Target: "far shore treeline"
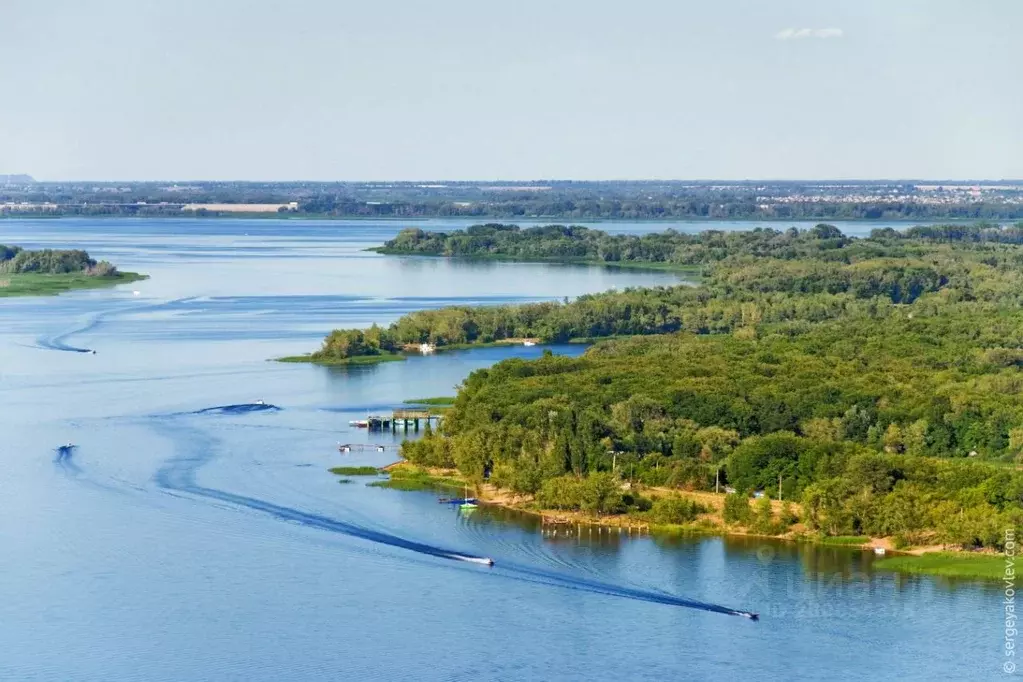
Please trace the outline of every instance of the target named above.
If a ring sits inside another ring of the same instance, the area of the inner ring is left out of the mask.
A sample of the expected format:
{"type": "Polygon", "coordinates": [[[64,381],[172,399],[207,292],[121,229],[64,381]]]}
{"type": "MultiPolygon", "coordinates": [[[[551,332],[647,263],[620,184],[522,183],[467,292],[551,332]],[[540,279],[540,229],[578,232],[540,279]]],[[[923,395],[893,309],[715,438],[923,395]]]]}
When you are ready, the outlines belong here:
{"type": "MultiPolygon", "coordinates": [[[[407,343],[472,344],[528,336],[550,341],[635,335],[641,338],[606,340],[574,359],[546,355],[537,361],[507,360],[467,378],[440,430],[402,448],[413,464],[457,468],[466,476],[534,497],[543,508],[613,513],[650,507],[637,487],[624,491],[621,482],[683,490],[714,490],[716,480],[739,491],[725,501],[724,521],[761,532],[784,533],[795,523],[828,535],[895,536],[899,543],[941,542],[965,547],[1001,547],[1005,528],[1023,528],[1023,334],[1023,226],[943,226],[877,231],[868,238],[849,238],[827,224],[809,230],[721,232],[614,237],[597,231],[558,227],[524,230],[488,225],[447,236],[406,231],[385,248],[432,254],[489,255],[527,260],[558,258],[600,260],[605,255],[697,266],[704,275],[699,285],[636,289],[585,296],[570,302],[475,308],[461,306],[408,314],[386,328],[335,331],[325,340],[320,356],[394,352],[407,343]],[[766,498],[780,496],[798,504],[796,511],[773,513],[766,498]],[[765,491],[755,510],[747,502],[753,491],[765,491]]],[[[700,514],[696,506],[671,499],[659,503],[661,517],[690,522],[700,514]]]]}

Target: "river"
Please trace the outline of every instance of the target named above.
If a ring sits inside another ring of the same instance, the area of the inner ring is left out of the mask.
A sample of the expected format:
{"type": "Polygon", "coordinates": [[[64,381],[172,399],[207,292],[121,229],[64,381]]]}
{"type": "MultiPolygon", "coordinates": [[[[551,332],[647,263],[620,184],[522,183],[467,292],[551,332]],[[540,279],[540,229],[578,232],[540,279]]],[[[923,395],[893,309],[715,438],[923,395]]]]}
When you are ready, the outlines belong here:
{"type": "MultiPolygon", "coordinates": [[[[152,278],[113,289],[75,292],[57,297],[0,300],[0,680],[647,680],[992,679],[1001,675],[1003,623],[1000,587],[874,572],[864,552],[722,538],[664,538],[573,529],[553,537],[519,514],[483,508],[468,517],[436,502],[437,494],[341,484],[325,469],[341,464],[380,466],[396,458],[392,447],[338,454],[337,442],[396,444],[398,439],[348,428],[348,421],[399,406],[404,399],[447,394],[471,371],[510,356],[536,357],[542,348],[495,348],[449,353],[374,366],[333,369],[272,363],[266,359],[312,350],[330,328],[389,322],[408,310],[439,306],[551,299],[621,287],[672,283],[669,273],[539,264],[471,263],[380,256],[366,251],[406,225],[388,221],[171,220],[0,220],[0,242],[31,247],[79,247],[152,278]],[[447,551],[495,558],[492,568],[444,557],[447,551]],[[759,623],[714,611],[718,607],[759,612],[759,623]],[[216,409],[262,400],[282,409],[216,409]],[[58,456],[56,446],[75,442],[71,456],[58,456]]],[[[664,228],[664,223],[602,224],[596,227],[629,233],[664,228]]],[[[426,230],[463,226],[461,221],[423,221],[426,230]]],[[[687,232],[722,226],[718,223],[679,223],[687,232]]],[[[865,233],[874,224],[839,224],[849,233],[865,233]]]]}

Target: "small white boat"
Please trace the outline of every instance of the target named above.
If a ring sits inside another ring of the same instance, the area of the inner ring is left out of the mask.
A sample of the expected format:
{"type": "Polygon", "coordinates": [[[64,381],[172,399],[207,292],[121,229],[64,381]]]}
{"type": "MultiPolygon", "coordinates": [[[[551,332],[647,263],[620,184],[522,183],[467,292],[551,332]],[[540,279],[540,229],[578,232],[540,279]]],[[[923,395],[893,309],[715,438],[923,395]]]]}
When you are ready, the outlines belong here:
{"type": "Polygon", "coordinates": [[[883,547],[877,546],[873,548],[873,551],[875,555],[884,556],[886,553],[886,549],[883,547]]]}
{"type": "Polygon", "coordinates": [[[523,342],[523,346],[532,347],[532,346],[536,346],[536,342],[527,340],[523,342]]]}
{"type": "Polygon", "coordinates": [[[361,428],[368,428],[369,424],[368,420],[351,420],[349,423],[350,426],[361,428]]]}

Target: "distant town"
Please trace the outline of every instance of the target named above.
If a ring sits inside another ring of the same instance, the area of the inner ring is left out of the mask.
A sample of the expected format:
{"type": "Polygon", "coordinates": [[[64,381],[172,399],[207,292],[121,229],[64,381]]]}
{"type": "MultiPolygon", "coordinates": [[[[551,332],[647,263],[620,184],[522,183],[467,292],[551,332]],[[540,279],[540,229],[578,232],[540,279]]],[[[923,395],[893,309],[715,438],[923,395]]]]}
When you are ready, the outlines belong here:
{"type": "Polygon", "coordinates": [[[53,182],[37,181],[27,175],[0,175],[0,216],[116,215],[131,216],[296,216],[388,218],[464,217],[535,220],[668,219],[864,219],[913,220],[918,219],[1013,220],[1023,218],[1023,180],[971,181],[912,180],[900,181],[622,181],[440,182],[53,182]]]}

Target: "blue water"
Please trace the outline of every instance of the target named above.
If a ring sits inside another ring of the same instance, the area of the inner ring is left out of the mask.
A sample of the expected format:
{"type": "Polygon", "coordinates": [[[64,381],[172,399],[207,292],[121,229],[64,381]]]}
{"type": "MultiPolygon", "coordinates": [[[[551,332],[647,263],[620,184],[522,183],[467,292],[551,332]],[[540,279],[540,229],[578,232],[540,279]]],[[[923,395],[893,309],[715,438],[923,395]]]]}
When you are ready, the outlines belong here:
{"type": "MultiPolygon", "coordinates": [[[[671,539],[572,528],[553,535],[522,515],[484,508],[467,517],[425,492],[401,492],[338,482],[328,466],[388,463],[401,436],[349,429],[348,421],[393,408],[406,398],[450,394],[469,372],[509,356],[536,357],[543,349],[521,347],[458,352],[369,367],[327,368],[269,363],[268,358],[309,351],[331,327],[386,323],[409,310],[446,305],[550,299],[618,287],[671,283],[672,275],[571,266],[455,262],[381,256],[364,252],[404,226],[393,222],[84,220],[0,221],[0,242],[36,246],[77,246],[153,277],[129,286],[50,297],[0,300],[0,680],[407,680],[838,679],[992,679],[1001,675],[1003,627],[999,588],[874,572],[864,553],[749,540],[671,539]],[[337,442],[386,444],[340,456],[337,442]],[[728,615],[729,609],[758,611],[760,623],[728,615]],[[493,557],[493,569],[458,557],[493,557]]],[[[648,224],[599,226],[633,232],[665,227],[648,224]]],[[[552,350],[572,355],[583,349],[566,345],[552,350]]]]}

